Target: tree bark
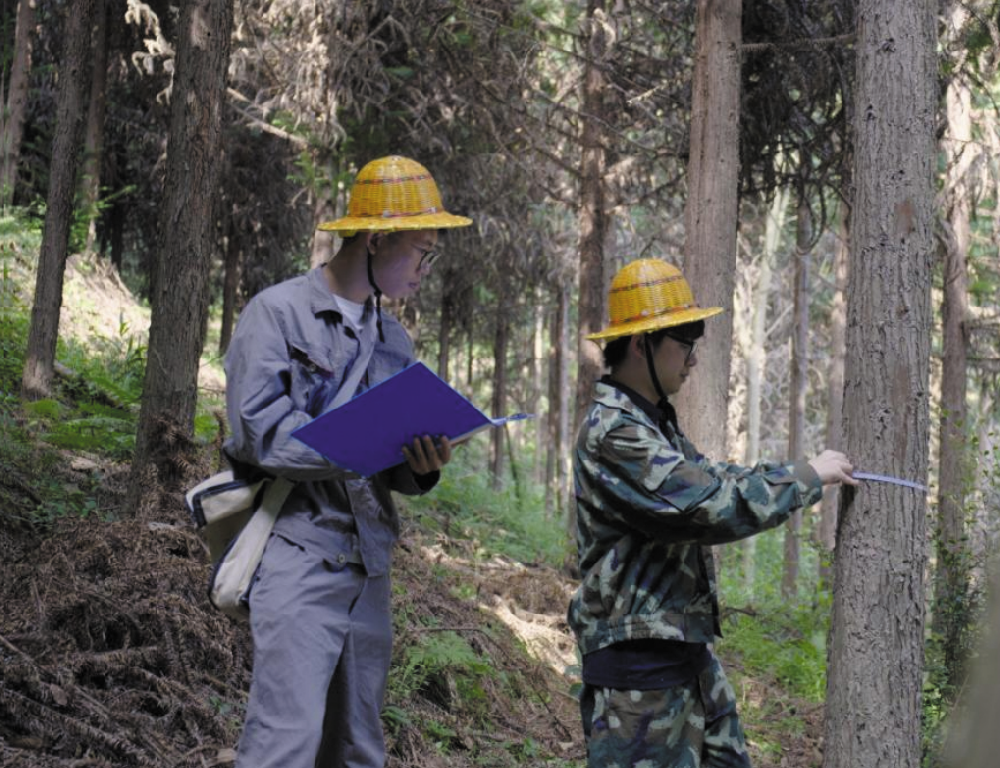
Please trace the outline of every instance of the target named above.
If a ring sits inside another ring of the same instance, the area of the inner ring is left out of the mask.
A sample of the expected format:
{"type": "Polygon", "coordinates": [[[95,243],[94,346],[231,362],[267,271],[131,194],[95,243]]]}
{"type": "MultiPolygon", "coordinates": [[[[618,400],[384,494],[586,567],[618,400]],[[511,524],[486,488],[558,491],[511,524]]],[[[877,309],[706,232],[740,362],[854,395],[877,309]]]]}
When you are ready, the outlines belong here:
{"type": "Polygon", "coordinates": [[[67,13],[63,52],[57,94],[57,112],[45,216],[25,363],[22,379],[22,392],[27,399],[38,399],[50,396],[52,383],[65,268],[73,213],[73,203],[83,135],[85,94],[88,81],[90,37],[94,0],[82,0],[67,13]]]}
{"type": "MultiPolygon", "coordinates": [[[[806,407],[808,385],[809,289],[810,253],[812,234],[812,219],[807,200],[800,196],[797,212],[797,231],[794,277],[794,317],[791,350],[790,402],[788,448],[789,458],[795,460],[804,459],[805,443],[806,407]]],[[[800,547],[802,523],[802,509],[793,513],[785,525],[784,550],[784,565],[782,592],[787,599],[795,596],[800,566],[800,547]]]]}
{"type": "Polygon", "coordinates": [[[589,404],[594,382],[600,375],[603,366],[598,346],[584,337],[588,334],[599,331],[605,323],[606,290],[604,246],[609,224],[606,203],[606,154],[604,137],[606,120],[604,94],[606,79],[603,68],[607,55],[606,2],[602,0],[588,0],[586,28],[587,54],[584,66],[582,106],[580,194],[579,224],[578,361],[577,385],[574,423],[579,423],[589,404]]]}
{"type": "MultiPolygon", "coordinates": [[[[945,97],[946,134],[942,141],[947,167],[943,189],[944,205],[942,229],[945,234],[943,252],[942,359],[938,530],[936,535],[937,567],[935,572],[933,630],[942,637],[947,673],[952,684],[960,685],[963,647],[961,635],[970,616],[966,609],[967,578],[970,561],[965,530],[966,452],[970,430],[966,397],[969,340],[966,325],[968,314],[968,286],[967,265],[971,231],[972,202],[968,179],[972,155],[972,100],[968,86],[955,76],[948,85],[945,97]]],[[[962,30],[968,12],[957,2],[950,10],[950,28],[962,30]]]]}
{"type": "MultiPolygon", "coordinates": [[[[533,351],[531,363],[532,378],[531,395],[528,412],[538,414],[540,409],[541,401],[545,386],[543,358],[544,360],[544,345],[546,313],[542,291],[538,291],[532,344],[533,351]]],[[[535,435],[533,471],[533,479],[536,484],[544,483],[544,457],[548,450],[548,432],[543,419],[536,418],[533,424],[535,435]]],[[[527,429],[521,433],[527,436],[527,429]]]]}
{"type": "Polygon", "coordinates": [[[91,86],[84,146],[85,150],[81,185],[81,197],[88,220],[88,230],[85,248],[86,252],[93,252],[96,240],[96,222],[99,215],[98,206],[103,158],[103,142],[106,108],[108,54],[107,45],[107,17],[106,0],[94,0],[94,10],[95,18],[91,48],[92,58],[91,86]]]}
{"type": "MultiPolygon", "coordinates": [[[[834,258],[834,274],[835,286],[829,323],[831,338],[830,361],[828,372],[828,406],[826,426],[826,446],[832,449],[843,450],[844,359],[846,352],[845,330],[846,324],[846,309],[845,300],[849,252],[850,222],[849,207],[845,204],[841,215],[840,236],[834,258]]],[[[832,556],[836,542],[837,509],[839,498],[839,486],[827,486],[824,490],[820,513],[819,538],[821,545],[828,555],[832,556]]],[[[830,585],[832,581],[832,568],[826,558],[820,557],[819,574],[821,584],[830,585]]]]}
{"type": "Polygon", "coordinates": [[[137,508],[149,479],[149,468],[155,466],[159,480],[168,487],[180,479],[179,463],[172,457],[169,436],[190,437],[193,433],[199,363],[204,342],[209,304],[209,274],[216,232],[214,212],[222,161],[222,119],[233,16],[233,0],[193,0],[182,5],[174,80],[164,196],[159,227],[159,239],[152,292],[152,313],[143,399],[130,481],[129,508],[137,508]]]}
{"type": "MultiPolygon", "coordinates": [[[[858,10],[854,173],[856,196],[852,212],[844,418],[846,450],[857,468],[925,483],[928,469],[930,296],[932,245],[935,94],[935,4],[927,1],[901,4],[892,0],[861,0],[858,10]]],[[[884,768],[920,765],[921,686],[923,666],[926,497],[923,493],[895,485],[865,482],[856,489],[842,489],[837,548],[825,725],[824,768],[884,768]]]]}
{"type": "Polygon", "coordinates": [[[231,216],[227,216],[228,237],[226,238],[224,258],[223,301],[219,346],[219,355],[224,356],[231,341],[235,326],[235,321],[237,314],[237,303],[241,278],[242,255],[241,240],[235,236],[234,227],[231,216]]]}
{"type": "MultiPolygon", "coordinates": [[[[789,196],[787,189],[778,189],[765,223],[764,249],[760,261],[759,271],[751,299],[752,309],[749,352],[747,362],[747,438],[744,459],[745,466],[752,466],[760,460],[761,413],[763,383],[765,378],[767,357],[766,347],[767,333],[767,319],[773,270],[772,266],[778,249],[784,227],[786,210],[789,196]]],[[[744,581],[748,589],[752,589],[755,579],[755,566],[757,537],[752,536],[743,541],[743,571],[744,581]]]]}
{"type": "Polygon", "coordinates": [[[442,282],[442,291],[438,340],[438,374],[443,380],[448,381],[450,372],[451,337],[455,316],[454,300],[452,291],[454,283],[453,276],[453,271],[449,269],[445,273],[442,282]]]}
{"type": "Polygon", "coordinates": [[[546,510],[554,516],[562,516],[566,507],[566,495],[565,490],[567,474],[565,469],[568,458],[567,436],[569,431],[570,393],[568,368],[569,330],[569,310],[570,300],[568,283],[560,282],[556,289],[557,306],[550,331],[549,374],[549,409],[550,449],[547,455],[546,468],[546,510]]]}
{"type": "MultiPolygon", "coordinates": [[[[492,408],[493,416],[502,415],[506,409],[507,391],[507,355],[509,332],[509,309],[507,305],[509,298],[506,281],[501,281],[495,316],[494,361],[492,408]]],[[[491,466],[492,487],[496,490],[500,490],[503,484],[504,462],[504,442],[506,429],[492,429],[491,434],[492,441],[491,466]]]]}
{"type": "Polygon", "coordinates": [[[18,163],[27,108],[28,85],[32,53],[32,35],[35,24],[35,0],[19,0],[15,28],[15,38],[6,106],[0,98],[0,108],[4,113],[0,122],[3,126],[0,135],[0,207],[5,208],[13,202],[16,185],[18,163]]]}
{"type": "Polygon", "coordinates": [[[684,430],[704,454],[716,460],[727,459],[726,420],[730,379],[736,258],[740,78],[740,54],[742,3],[738,0],[699,0],[697,8],[695,64],[693,82],[690,152],[687,174],[689,192],[685,212],[684,273],[700,306],[720,306],[726,311],[708,322],[707,342],[699,346],[696,386],[685,387],[676,399],[684,430]]]}

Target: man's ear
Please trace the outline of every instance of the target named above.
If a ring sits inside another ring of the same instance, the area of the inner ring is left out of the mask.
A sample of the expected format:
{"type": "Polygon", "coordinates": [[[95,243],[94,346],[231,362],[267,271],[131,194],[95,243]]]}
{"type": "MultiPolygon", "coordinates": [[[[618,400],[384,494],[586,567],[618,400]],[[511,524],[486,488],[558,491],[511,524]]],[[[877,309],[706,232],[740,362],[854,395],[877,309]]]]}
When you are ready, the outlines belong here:
{"type": "Polygon", "coordinates": [[[368,231],[365,236],[366,238],[365,245],[366,251],[371,254],[374,254],[377,247],[377,244],[381,236],[380,233],[368,231]]]}
{"type": "Polygon", "coordinates": [[[644,334],[635,334],[631,336],[629,344],[630,353],[636,355],[640,360],[645,360],[646,354],[646,347],[644,343],[644,334]]]}

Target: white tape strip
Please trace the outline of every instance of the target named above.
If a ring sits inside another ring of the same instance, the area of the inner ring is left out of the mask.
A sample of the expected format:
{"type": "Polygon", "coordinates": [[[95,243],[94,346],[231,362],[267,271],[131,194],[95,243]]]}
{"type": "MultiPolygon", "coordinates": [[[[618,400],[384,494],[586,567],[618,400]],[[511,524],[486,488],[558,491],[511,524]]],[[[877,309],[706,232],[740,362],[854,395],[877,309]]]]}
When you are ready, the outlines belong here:
{"type": "Polygon", "coordinates": [[[894,484],[900,486],[911,488],[925,493],[929,493],[929,488],[921,484],[915,482],[894,477],[871,473],[854,471],[852,476],[858,480],[864,480],[894,484]]]}

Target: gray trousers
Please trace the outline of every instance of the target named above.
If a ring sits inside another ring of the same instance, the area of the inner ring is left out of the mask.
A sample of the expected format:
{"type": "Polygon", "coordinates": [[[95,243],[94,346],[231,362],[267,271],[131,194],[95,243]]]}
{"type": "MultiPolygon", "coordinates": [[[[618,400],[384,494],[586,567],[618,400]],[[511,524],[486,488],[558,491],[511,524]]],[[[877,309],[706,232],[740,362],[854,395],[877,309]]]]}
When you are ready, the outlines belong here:
{"type": "Polygon", "coordinates": [[[250,595],[251,625],[254,647],[253,675],[245,725],[239,746],[236,768],[384,768],[385,748],[380,715],[391,655],[390,577],[368,578],[360,566],[328,562],[273,534],[264,553],[258,577],[250,595]]]}

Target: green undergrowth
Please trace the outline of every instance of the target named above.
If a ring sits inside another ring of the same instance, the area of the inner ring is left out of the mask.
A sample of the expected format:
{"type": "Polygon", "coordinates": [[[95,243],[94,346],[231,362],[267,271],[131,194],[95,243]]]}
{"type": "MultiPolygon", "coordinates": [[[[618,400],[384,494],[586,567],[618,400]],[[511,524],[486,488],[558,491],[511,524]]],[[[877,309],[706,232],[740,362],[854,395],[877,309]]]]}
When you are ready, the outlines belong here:
{"type": "MultiPolygon", "coordinates": [[[[87,471],[65,474],[68,452],[89,456],[97,462],[126,463],[133,454],[145,370],[146,336],[130,327],[119,307],[111,307],[119,318],[116,330],[111,334],[59,335],[56,352],[57,374],[49,397],[28,403],[19,396],[31,321],[31,297],[42,233],[17,216],[0,216],[0,411],[4,438],[0,443],[0,468],[6,469],[14,479],[0,490],[5,497],[4,513],[32,523],[45,523],[62,516],[88,514],[97,508],[88,492],[87,471]]],[[[215,439],[219,427],[210,410],[218,406],[217,399],[201,403],[195,421],[196,438],[206,445],[215,439]]]]}
{"type": "Polygon", "coordinates": [[[407,501],[407,509],[423,528],[431,532],[439,531],[449,536],[473,541],[477,546],[477,553],[487,558],[492,554],[501,554],[523,563],[543,563],[559,567],[564,562],[569,546],[564,525],[560,518],[545,509],[545,489],[534,483],[509,479],[496,488],[486,467],[485,435],[479,435],[470,443],[458,447],[433,492],[407,501]]]}

